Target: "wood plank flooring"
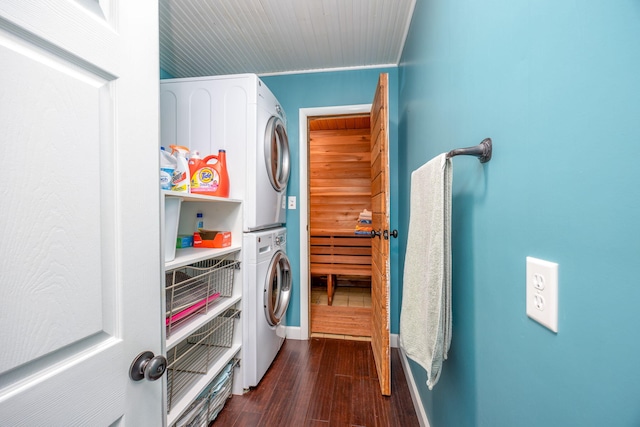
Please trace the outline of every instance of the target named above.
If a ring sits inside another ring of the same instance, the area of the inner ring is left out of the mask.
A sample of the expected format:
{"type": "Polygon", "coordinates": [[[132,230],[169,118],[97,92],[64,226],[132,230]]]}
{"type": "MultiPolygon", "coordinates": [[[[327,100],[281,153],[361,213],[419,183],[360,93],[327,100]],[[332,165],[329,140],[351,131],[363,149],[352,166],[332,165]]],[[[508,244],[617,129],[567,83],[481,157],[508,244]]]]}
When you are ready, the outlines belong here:
{"type": "Polygon", "coordinates": [[[356,426],[404,427],[419,426],[397,349],[392,349],[392,394],[389,398],[381,395],[372,352],[369,342],[313,338],[308,341],[286,340],[270,369],[257,387],[241,396],[235,395],[230,399],[211,426],[215,427],[228,426],[244,427],[305,426],[311,427],[356,426]]]}

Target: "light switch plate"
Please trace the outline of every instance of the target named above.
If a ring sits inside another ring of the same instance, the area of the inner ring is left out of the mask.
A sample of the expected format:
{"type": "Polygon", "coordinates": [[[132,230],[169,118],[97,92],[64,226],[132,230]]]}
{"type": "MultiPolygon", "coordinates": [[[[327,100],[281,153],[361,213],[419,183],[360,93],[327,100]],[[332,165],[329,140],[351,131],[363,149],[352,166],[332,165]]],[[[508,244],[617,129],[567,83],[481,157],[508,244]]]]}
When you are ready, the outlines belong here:
{"type": "Polygon", "coordinates": [[[526,257],[526,315],[554,332],[558,333],[558,264],[551,262],[531,257],[526,257]]]}

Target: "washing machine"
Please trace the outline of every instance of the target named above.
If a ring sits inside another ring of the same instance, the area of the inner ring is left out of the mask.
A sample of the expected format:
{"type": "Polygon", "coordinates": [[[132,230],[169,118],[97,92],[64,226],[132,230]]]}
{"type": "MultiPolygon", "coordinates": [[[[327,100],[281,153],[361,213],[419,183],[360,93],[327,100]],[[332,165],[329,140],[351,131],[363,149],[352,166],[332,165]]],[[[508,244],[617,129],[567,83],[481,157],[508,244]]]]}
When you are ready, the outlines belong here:
{"type": "Polygon", "coordinates": [[[243,388],[249,388],[258,384],[274,360],[285,339],[285,316],[291,296],[292,278],[289,260],[286,254],[286,229],[281,227],[273,229],[244,234],[243,243],[243,327],[243,348],[242,362],[244,377],[243,388]]]}
{"type": "Polygon", "coordinates": [[[172,145],[182,145],[199,152],[200,156],[218,153],[218,149],[225,149],[230,183],[230,198],[243,200],[243,231],[248,232],[281,226],[286,222],[286,192],[290,171],[290,156],[286,125],[286,116],[277,99],[265,84],[254,74],[234,75],[161,80],[160,87],[161,121],[161,145],[165,147],[172,145]]]}

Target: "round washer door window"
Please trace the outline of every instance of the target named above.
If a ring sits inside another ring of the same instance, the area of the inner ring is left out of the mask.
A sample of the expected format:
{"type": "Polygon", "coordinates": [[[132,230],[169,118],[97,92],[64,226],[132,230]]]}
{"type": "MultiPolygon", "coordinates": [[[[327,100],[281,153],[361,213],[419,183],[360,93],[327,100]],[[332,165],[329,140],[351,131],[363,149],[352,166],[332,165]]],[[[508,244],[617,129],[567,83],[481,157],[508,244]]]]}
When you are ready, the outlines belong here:
{"type": "Polygon", "coordinates": [[[272,186],[277,192],[281,192],[285,190],[288,182],[290,171],[290,155],[287,132],[283,122],[278,116],[272,116],[268,122],[265,133],[265,145],[264,150],[267,173],[272,186]]]}
{"type": "Polygon", "coordinates": [[[269,266],[264,291],[264,307],[266,319],[270,326],[278,326],[286,312],[290,301],[292,279],[289,260],[284,252],[279,249],[274,255],[269,266]]]}

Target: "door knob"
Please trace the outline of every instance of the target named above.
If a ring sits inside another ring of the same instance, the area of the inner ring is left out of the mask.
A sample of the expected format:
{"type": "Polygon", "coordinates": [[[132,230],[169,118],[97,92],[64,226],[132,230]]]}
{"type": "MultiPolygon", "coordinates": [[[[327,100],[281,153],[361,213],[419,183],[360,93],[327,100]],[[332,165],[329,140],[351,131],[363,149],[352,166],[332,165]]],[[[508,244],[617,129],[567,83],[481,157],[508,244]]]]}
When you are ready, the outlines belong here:
{"type": "Polygon", "coordinates": [[[381,236],[381,232],[378,230],[379,231],[373,230],[371,232],[371,238],[379,237],[381,236]]]}
{"type": "Polygon", "coordinates": [[[165,357],[161,355],[154,356],[153,352],[149,351],[146,351],[139,354],[134,360],[130,368],[130,378],[135,381],[139,381],[145,378],[150,381],[154,381],[162,377],[167,367],[167,361],[165,357]]]}
{"type": "Polygon", "coordinates": [[[397,238],[398,234],[397,230],[394,230],[390,233],[389,232],[388,230],[384,230],[383,235],[383,236],[385,240],[389,240],[389,234],[391,234],[392,237],[397,238]]]}

